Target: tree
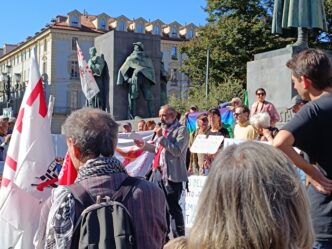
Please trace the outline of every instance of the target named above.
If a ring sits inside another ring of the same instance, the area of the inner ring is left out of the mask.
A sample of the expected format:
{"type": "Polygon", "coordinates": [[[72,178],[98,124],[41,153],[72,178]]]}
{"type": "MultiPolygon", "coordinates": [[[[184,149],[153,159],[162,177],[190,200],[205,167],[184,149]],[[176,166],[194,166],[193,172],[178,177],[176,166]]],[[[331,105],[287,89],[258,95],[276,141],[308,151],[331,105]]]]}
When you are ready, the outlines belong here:
{"type": "MultiPolygon", "coordinates": [[[[181,47],[180,51],[187,55],[181,70],[188,75],[191,84],[191,88],[188,95],[188,101],[183,103],[182,108],[192,102],[201,101],[201,107],[215,105],[218,100],[223,99],[213,94],[213,91],[217,90],[221,87],[226,86],[230,87],[232,85],[231,81],[235,82],[245,88],[246,82],[246,70],[247,62],[253,60],[255,54],[285,47],[295,41],[297,36],[297,28],[287,30],[281,35],[275,35],[271,33],[273,7],[274,0],[207,0],[207,5],[205,10],[208,14],[208,24],[199,29],[197,37],[181,47]],[[201,96],[205,96],[205,73],[206,69],[207,49],[210,53],[209,62],[209,83],[211,87],[216,90],[210,91],[211,95],[207,101],[201,96]],[[211,99],[214,95],[216,99],[211,99]]],[[[332,27],[332,0],[325,0],[324,2],[329,32],[322,32],[315,30],[310,31],[310,46],[326,49],[331,49],[332,27]]],[[[240,91],[225,96],[224,100],[229,100],[240,91]]],[[[181,101],[175,100],[173,102],[179,105],[181,101]]]]}
{"type": "Polygon", "coordinates": [[[254,54],[283,47],[286,43],[285,39],[271,35],[272,9],[272,0],[208,0],[206,10],[209,15],[208,20],[208,24],[200,29],[198,37],[185,45],[181,48],[181,52],[186,53],[189,57],[184,63],[182,71],[186,73],[194,84],[202,84],[205,78],[206,50],[210,49],[209,78],[209,82],[216,84],[222,83],[226,77],[232,75],[234,78],[240,80],[244,86],[246,77],[246,63],[253,59],[254,54]]]}
{"type": "Polygon", "coordinates": [[[229,75],[222,84],[217,84],[213,83],[209,84],[209,94],[207,100],[205,93],[205,85],[201,85],[197,84],[191,86],[189,90],[188,99],[185,100],[177,98],[174,96],[170,96],[169,102],[178,112],[184,113],[189,110],[189,107],[194,104],[198,106],[200,110],[207,110],[213,107],[217,107],[219,103],[229,100],[236,96],[242,98],[244,101],[244,94],[245,90],[244,90],[241,82],[233,77],[229,75]]]}

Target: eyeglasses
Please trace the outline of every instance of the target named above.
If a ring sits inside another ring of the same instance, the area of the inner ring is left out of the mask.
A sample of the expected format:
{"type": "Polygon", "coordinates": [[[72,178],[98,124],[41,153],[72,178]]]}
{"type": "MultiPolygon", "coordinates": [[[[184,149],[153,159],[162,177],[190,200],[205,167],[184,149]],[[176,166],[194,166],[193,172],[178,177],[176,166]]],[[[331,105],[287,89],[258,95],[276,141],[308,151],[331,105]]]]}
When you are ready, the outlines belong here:
{"type": "Polygon", "coordinates": [[[239,113],[234,113],[234,116],[237,117],[243,113],[243,112],[239,113]]]}
{"type": "Polygon", "coordinates": [[[261,92],[256,93],[257,96],[265,96],[265,93],[261,92]]]}

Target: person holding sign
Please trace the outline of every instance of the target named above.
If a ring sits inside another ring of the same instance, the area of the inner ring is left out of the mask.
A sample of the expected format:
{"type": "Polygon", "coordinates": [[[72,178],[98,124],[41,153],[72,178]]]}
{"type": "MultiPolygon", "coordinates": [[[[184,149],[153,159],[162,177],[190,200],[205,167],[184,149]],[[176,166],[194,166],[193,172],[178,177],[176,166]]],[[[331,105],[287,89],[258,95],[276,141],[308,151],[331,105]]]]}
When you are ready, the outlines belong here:
{"type": "MultiPolygon", "coordinates": [[[[223,127],[222,121],[221,120],[221,116],[220,112],[218,108],[213,108],[209,110],[208,111],[209,129],[207,130],[206,135],[208,136],[212,135],[213,136],[222,136],[228,138],[230,137],[227,129],[223,127]]],[[[215,154],[207,154],[205,155],[204,164],[204,174],[206,175],[208,172],[212,162],[215,156],[215,154]]]]}
{"type": "MultiPolygon", "coordinates": [[[[203,166],[204,164],[204,160],[205,154],[203,153],[197,153],[191,152],[190,155],[190,159],[188,172],[190,173],[202,175],[204,174],[203,166]]],[[[197,128],[194,133],[193,132],[190,136],[189,145],[190,148],[192,146],[195,140],[198,135],[206,135],[206,132],[208,128],[208,118],[206,114],[202,112],[197,118],[197,128]]]]}
{"type": "Polygon", "coordinates": [[[314,236],[309,209],[309,203],[305,188],[298,179],[291,161],[280,151],[269,145],[255,142],[245,142],[238,145],[233,145],[226,148],[216,157],[199,199],[195,219],[188,238],[188,248],[193,249],[210,248],[208,249],[231,248],[261,249],[270,248],[292,248],[311,249],[314,242],[314,236]]]}

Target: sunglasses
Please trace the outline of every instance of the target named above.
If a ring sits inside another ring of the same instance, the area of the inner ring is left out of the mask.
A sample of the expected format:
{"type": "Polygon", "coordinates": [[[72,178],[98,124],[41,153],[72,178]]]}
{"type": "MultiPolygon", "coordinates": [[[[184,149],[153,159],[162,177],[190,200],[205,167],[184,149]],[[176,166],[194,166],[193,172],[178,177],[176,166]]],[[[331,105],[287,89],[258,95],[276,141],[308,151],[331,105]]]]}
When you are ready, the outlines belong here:
{"type": "Polygon", "coordinates": [[[255,94],[258,96],[265,96],[265,93],[260,92],[255,94]]]}

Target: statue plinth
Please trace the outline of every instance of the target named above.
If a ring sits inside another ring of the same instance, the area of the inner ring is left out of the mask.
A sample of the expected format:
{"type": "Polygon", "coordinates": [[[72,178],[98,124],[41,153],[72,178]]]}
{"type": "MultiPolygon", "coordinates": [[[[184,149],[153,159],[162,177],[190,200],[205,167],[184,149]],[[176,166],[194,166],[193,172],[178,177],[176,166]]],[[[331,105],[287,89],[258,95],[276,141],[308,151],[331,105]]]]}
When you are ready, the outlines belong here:
{"type": "MultiPolygon", "coordinates": [[[[247,87],[250,107],[255,100],[255,90],[261,87],[265,89],[267,93],[266,99],[274,104],[278,111],[283,110],[291,105],[291,100],[297,93],[292,83],[291,76],[291,71],[286,66],[287,61],[292,58],[292,56],[300,52],[304,48],[291,46],[284,48],[254,55],[254,61],[252,61],[247,63],[247,87]]],[[[323,51],[328,54],[329,58],[332,59],[332,53],[329,51],[323,51]]]]}
{"type": "MultiPolygon", "coordinates": [[[[106,63],[104,71],[105,71],[104,83],[106,95],[106,110],[111,113],[116,120],[126,120],[128,113],[128,85],[117,85],[117,79],[119,70],[126,59],[131,53],[133,49],[133,43],[138,42],[142,42],[144,45],[144,51],[151,59],[154,67],[156,83],[152,88],[152,93],[154,97],[153,106],[155,115],[158,113],[160,105],[160,59],[161,61],[160,52],[160,38],[159,36],[144,34],[116,31],[111,31],[95,38],[95,46],[100,53],[104,54],[104,58],[106,63]]],[[[136,115],[145,118],[149,117],[147,105],[141,91],[136,102],[136,115]]]]}

